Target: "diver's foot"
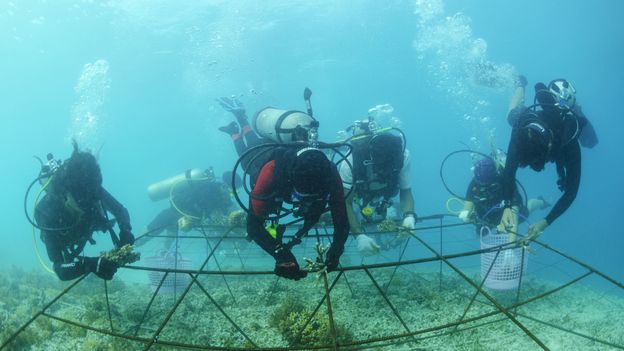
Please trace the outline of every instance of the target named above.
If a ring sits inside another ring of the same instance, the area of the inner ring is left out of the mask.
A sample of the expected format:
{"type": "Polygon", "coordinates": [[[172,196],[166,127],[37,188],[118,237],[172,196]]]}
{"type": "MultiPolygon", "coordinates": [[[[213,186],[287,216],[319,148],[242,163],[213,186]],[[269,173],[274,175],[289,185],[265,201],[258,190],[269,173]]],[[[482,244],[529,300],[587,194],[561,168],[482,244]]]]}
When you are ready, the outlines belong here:
{"type": "Polygon", "coordinates": [[[549,202],[541,196],[537,196],[539,197],[537,199],[541,201],[542,205],[541,203],[540,210],[542,210],[548,208],[551,206],[551,203],[549,202]]]}
{"type": "Polygon", "coordinates": [[[228,134],[229,135],[234,135],[239,133],[239,129],[237,123],[235,122],[231,122],[231,123],[225,126],[219,127],[218,129],[223,132],[228,134]]]}
{"type": "Polygon", "coordinates": [[[241,127],[248,126],[249,126],[249,122],[248,120],[244,109],[240,109],[242,110],[237,110],[233,112],[234,115],[238,123],[241,127]]]}

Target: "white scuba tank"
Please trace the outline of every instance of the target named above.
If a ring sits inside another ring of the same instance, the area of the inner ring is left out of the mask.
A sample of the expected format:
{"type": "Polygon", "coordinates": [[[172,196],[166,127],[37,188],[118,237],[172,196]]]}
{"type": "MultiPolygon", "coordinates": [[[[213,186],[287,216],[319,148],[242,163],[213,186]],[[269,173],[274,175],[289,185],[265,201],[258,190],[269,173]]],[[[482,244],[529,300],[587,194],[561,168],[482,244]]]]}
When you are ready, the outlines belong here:
{"type": "Polygon", "coordinates": [[[196,168],[190,169],[185,172],[152,184],[148,186],[147,190],[149,196],[152,201],[158,201],[170,197],[171,187],[175,186],[177,191],[179,186],[181,188],[188,186],[193,180],[198,180],[206,178],[206,174],[203,170],[196,168]]]}
{"type": "Polygon", "coordinates": [[[316,120],[309,115],[303,112],[294,110],[283,110],[270,107],[266,107],[256,113],[252,121],[253,127],[260,136],[270,139],[278,143],[288,143],[296,141],[293,138],[295,128],[299,126],[305,129],[310,129],[312,122],[316,120]]]}

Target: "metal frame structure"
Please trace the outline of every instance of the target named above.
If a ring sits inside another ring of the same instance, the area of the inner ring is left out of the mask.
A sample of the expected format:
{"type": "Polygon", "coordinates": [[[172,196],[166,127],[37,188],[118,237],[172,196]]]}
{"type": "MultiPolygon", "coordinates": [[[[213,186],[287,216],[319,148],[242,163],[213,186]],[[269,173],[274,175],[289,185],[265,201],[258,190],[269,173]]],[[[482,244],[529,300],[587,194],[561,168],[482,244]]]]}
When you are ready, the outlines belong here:
{"type": "MultiPolygon", "coordinates": [[[[597,276],[620,289],[624,289],[624,285],[592,267],[540,241],[534,242],[541,247],[584,269],[583,273],[561,285],[524,300],[520,298],[521,282],[518,287],[515,304],[504,306],[484,288],[485,276],[478,284],[450,260],[495,251],[497,256],[504,250],[521,246],[520,241],[489,248],[450,254],[443,254],[442,235],[445,228],[460,226],[464,223],[443,224],[444,215],[424,217],[425,220],[438,220],[440,224],[417,228],[415,232],[410,232],[397,261],[371,264],[352,265],[338,268],[336,273],[318,272],[324,292],[301,331],[311,322],[323,305],[325,305],[332,339],[330,344],[295,347],[261,347],[220,304],[198,279],[202,275],[221,276],[230,295],[236,301],[226,276],[272,275],[273,271],[222,270],[214,254],[224,241],[241,237],[232,234],[233,227],[226,228],[219,237],[209,237],[203,227],[197,228],[203,236],[186,236],[206,240],[210,250],[198,269],[191,270],[171,269],[127,265],[124,269],[158,272],[164,273],[160,283],[153,293],[142,315],[141,321],[127,331],[115,328],[111,314],[111,303],[108,292],[108,283],[104,281],[109,328],[100,328],[50,314],[51,307],[83,281],[86,276],[82,276],[74,281],[36,313],[9,338],[0,345],[0,350],[8,346],[38,318],[47,318],[90,331],[143,344],[143,350],[151,350],[154,346],[196,350],[357,350],[411,343],[435,337],[442,337],[470,329],[482,327],[499,322],[510,321],[541,349],[549,350],[548,346],[519,319],[523,318],[615,349],[624,349],[623,345],[582,333],[518,312],[517,308],[553,294],[591,276],[597,276]],[[444,268],[450,269],[472,287],[474,291],[460,318],[448,323],[415,330],[406,323],[401,313],[388,297],[388,287],[400,267],[439,262],[439,285],[441,290],[444,268]],[[344,343],[339,343],[333,314],[332,291],[341,278],[352,292],[347,273],[355,271],[363,272],[369,278],[375,289],[403,327],[402,331],[391,335],[344,343]],[[244,339],[249,347],[230,347],[193,344],[178,340],[166,340],[161,337],[162,332],[193,286],[197,287],[219,312],[244,339]],[[138,332],[150,311],[164,281],[171,274],[187,274],[191,280],[185,289],[175,296],[175,301],[158,326],[149,337],[138,336],[138,332]],[[403,259],[410,241],[419,243],[433,256],[407,260],[403,259]],[[417,232],[439,229],[440,246],[436,249],[426,242],[417,232]],[[376,280],[371,271],[380,268],[394,268],[385,287],[376,280]],[[468,312],[475,303],[485,303],[495,308],[491,311],[468,317],[468,312]],[[217,270],[206,269],[211,258],[217,262],[217,270]],[[485,298],[486,302],[478,301],[478,297],[485,298]],[[214,244],[210,246],[210,240],[216,240],[214,244]]],[[[331,239],[326,226],[315,230],[317,243],[326,238],[331,239]]],[[[238,256],[243,267],[243,259],[238,256]]]]}

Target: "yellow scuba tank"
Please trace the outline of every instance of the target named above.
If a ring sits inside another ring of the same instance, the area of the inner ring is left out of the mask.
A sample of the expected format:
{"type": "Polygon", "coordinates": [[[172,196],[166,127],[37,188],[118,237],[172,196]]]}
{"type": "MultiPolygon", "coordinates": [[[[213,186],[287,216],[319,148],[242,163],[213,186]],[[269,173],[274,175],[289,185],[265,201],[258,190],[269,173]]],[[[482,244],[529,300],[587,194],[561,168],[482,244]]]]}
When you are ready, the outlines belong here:
{"type": "Polygon", "coordinates": [[[256,132],[263,137],[270,139],[278,143],[288,143],[296,141],[294,137],[295,131],[298,127],[308,130],[312,127],[312,123],[316,120],[309,115],[303,112],[294,110],[283,110],[270,107],[267,107],[258,111],[253,118],[252,125],[256,132]]]}
{"type": "Polygon", "coordinates": [[[169,198],[171,189],[174,185],[177,191],[185,187],[190,185],[193,180],[198,180],[206,178],[206,175],[204,171],[195,167],[194,169],[190,169],[185,172],[149,185],[147,189],[149,197],[153,201],[158,201],[164,199],[169,198]]]}

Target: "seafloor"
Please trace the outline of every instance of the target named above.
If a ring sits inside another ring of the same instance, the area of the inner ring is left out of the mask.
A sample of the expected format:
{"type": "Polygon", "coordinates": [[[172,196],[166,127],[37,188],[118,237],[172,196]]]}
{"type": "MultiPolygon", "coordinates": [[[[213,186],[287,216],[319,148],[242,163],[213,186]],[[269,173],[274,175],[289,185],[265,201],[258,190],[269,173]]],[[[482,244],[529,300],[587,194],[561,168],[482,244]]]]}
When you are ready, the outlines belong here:
{"type": "MultiPolygon", "coordinates": [[[[553,350],[614,350],[624,348],[624,296],[621,289],[590,276],[565,287],[564,282],[526,276],[519,296],[515,290],[504,292],[485,290],[503,306],[520,305],[504,314],[481,294],[470,304],[476,289],[459,276],[448,270],[441,275],[430,267],[407,266],[399,268],[388,286],[394,267],[365,270],[349,270],[340,276],[330,294],[331,315],[336,324],[333,332],[329,322],[325,281],[311,276],[295,283],[271,275],[227,276],[199,276],[198,281],[184,296],[184,286],[175,292],[157,295],[147,312],[154,289],[144,282],[124,283],[123,275],[106,284],[92,275],[83,280],[43,311],[41,310],[70,285],[45,272],[24,271],[14,268],[0,272],[0,344],[4,342],[33,316],[39,316],[9,344],[4,346],[6,350],[144,350],[146,340],[155,341],[152,350],[187,349],[173,344],[234,348],[288,348],[307,349],[306,346],[327,345],[327,349],[414,350],[537,350],[546,348],[553,350]],[[381,339],[409,332],[417,332],[409,337],[381,339]],[[344,346],[377,337],[378,342],[344,346]],[[319,304],[318,313],[306,324],[319,304]],[[70,323],[86,324],[90,330],[70,323]],[[457,325],[451,324],[462,320],[471,322],[457,325]],[[333,343],[335,333],[337,344],[333,343]]],[[[466,270],[466,274],[478,284],[480,280],[478,272],[466,270]]],[[[339,273],[328,274],[328,287],[334,282],[339,273]]]]}

